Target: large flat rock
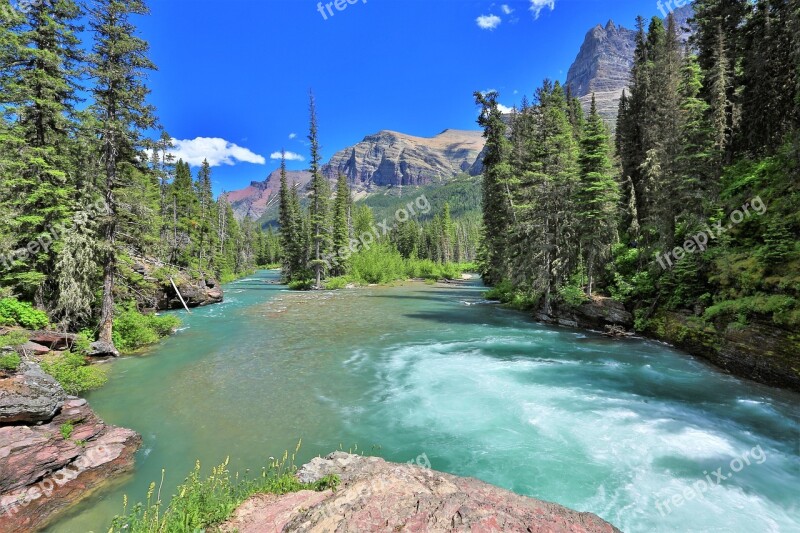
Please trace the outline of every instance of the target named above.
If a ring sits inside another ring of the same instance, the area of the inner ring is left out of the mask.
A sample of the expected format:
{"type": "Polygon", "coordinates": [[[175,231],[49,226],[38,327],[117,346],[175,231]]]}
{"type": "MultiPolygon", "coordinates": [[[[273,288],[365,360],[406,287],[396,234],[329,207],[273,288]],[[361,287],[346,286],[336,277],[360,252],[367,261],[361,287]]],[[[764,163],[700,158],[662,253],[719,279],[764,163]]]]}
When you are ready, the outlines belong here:
{"type": "Polygon", "coordinates": [[[0,427],[0,530],[4,533],[18,533],[34,531],[46,525],[56,514],[88,496],[108,480],[132,467],[135,452],[141,444],[141,437],[131,430],[107,425],[94,414],[85,400],[74,398],[66,401],[58,414],[49,423],[35,426],[17,425],[0,427]],[[72,434],[65,438],[60,429],[67,422],[73,426],[72,434]]]}
{"type": "Polygon", "coordinates": [[[334,491],[313,492],[305,491],[281,496],[265,495],[255,496],[244,503],[222,527],[222,532],[263,533],[296,531],[325,533],[332,532],[353,533],[394,531],[417,532],[537,532],[560,533],[619,532],[615,527],[590,513],[580,513],[556,504],[525,497],[471,478],[462,478],[414,465],[389,463],[379,458],[357,456],[338,451],[324,458],[316,458],[297,473],[300,481],[313,482],[329,474],[340,475],[341,485],[334,491]]]}

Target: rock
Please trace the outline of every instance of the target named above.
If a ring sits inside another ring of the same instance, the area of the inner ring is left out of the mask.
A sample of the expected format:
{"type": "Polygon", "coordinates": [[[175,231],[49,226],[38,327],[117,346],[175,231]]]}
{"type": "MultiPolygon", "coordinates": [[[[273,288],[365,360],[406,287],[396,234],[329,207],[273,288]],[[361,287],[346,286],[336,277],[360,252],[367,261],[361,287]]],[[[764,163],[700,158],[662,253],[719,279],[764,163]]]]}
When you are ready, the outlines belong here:
{"type": "Polygon", "coordinates": [[[47,424],[36,426],[0,426],[0,531],[7,533],[28,532],[45,526],[55,513],[68,507],[88,496],[104,482],[132,466],[134,453],[141,444],[141,436],[130,430],[107,425],[94,414],[85,400],[71,399],[65,402],[60,413],[47,424]],[[70,422],[75,428],[66,440],[61,433],[61,426],[70,422]]]}
{"type": "Polygon", "coordinates": [[[608,326],[617,326],[623,329],[633,327],[633,317],[622,304],[608,297],[594,296],[592,300],[581,305],[576,308],[562,304],[554,305],[551,314],[545,314],[541,310],[534,314],[535,319],[541,322],[569,327],[603,330],[608,326]]]}
{"type": "Polygon", "coordinates": [[[0,425],[25,423],[30,424],[50,421],[57,413],[66,399],[66,394],[56,380],[42,371],[36,363],[23,362],[18,371],[9,378],[0,380],[0,425]]]}
{"type": "Polygon", "coordinates": [[[63,350],[68,349],[75,343],[77,336],[76,334],[51,331],[28,331],[30,341],[47,347],[51,350],[63,350]]]}
{"type": "Polygon", "coordinates": [[[661,311],[650,320],[651,327],[647,334],[709,361],[718,367],[737,376],[773,386],[786,388],[800,392],[800,371],[797,360],[800,349],[800,340],[795,332],[779,328],[766,319],[749,319],[746,326],[727,324],[721,320],[712,327],[695,318],[691,313],[661,311]]]}
{"type": "MultiPolygon", "coordinates": [[[[224,298],[223,292],[217,281],[211,278],[205,279],[188,279],[183,276],[177,276],[173,278],[187,306],[191,308],[204,306],[222,302],[224,298]]],[[[163,310],[182,309],[183,305],[180,300],[171,283],[168,281],[163,284],[155,306],[156,310],[163,310]]]]}
{"type": "Polygon", "coordinates": [[[113,344],[98,340],[90,344],[90,350],[88,355],[94,357],[119,357],[120,353],[113,344]]]}
{"type": "Polygon", "coordinates": [[[576,512],[559,505],[522,496],[471,478],[462,478],[413,465],[389,463],[379,458],[358,456],[337,452],[324,458],[317,458],[299,470],[298,477],[305,481],[316,481],[329,474],[337,474],[342,482],[336,489],[319,492],[305,491],[280,496],[261,495],[248,499],[222,527],[222,532],[265,533],[285,531],[326,532],[442,531],[575,533],[584,532],[619,532],[616,528],[593,514],[576,512]]]}
{"type": "Polygon", "coordinates": [[[31,341],[28,341],[23,344],[15,348],[18,352],[26,354],[39,355],[44,355],[50,352],[50,348],[31,341]]]}

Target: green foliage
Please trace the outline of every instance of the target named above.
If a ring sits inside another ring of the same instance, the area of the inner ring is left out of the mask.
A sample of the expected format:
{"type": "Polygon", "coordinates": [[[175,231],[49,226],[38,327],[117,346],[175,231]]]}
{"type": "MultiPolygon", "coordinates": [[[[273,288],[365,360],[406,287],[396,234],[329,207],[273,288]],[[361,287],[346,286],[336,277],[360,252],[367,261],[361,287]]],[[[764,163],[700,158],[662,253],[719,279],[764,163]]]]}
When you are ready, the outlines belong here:
{"type": "Polygon", "coordinates": [[[795,328],[800,326],[800,307],[798,300],[786,295],[766,295],[760,294],[732,300],[726,300],[716,303],[707,309],[704,314],[705,319],[712,321],[719,317],[735,318],[738,322],[743,323],[750,317],[755,315],[770,316],[776,324],[795,328]]]}
{"type": "Polygon", "coordinates": [[[302,279],[288,282],[288,289],[293,290],[305,291],[313,289],[315,285],[315,281],[312,279],[302,279]]]}
{"type": "Polygon", "coordinates": [[[24,344],[29,340],[29,336],[25,332],[19,331],[11,331],[1,336],[0,337],[0,347],[4,347],[9,346],[13,348],[24,344]]]}
{"type": "Polygon", "coordinates": [[[14,298],[4,298],[0,300],[0,325],[18,325],[25,328],[32,329],[42,329],[48,326],[49,320],[47,314],[41,311],[34,309],[32,305],[26,302],[21,302],[14,298]]]}
{"type": "MultiPolygon", "coordinates": [[[[9,353],[0,355],[0,371],[16,371],[19,367],[21,363],[21,357],[16,353],[9,353]]],[[[1,340],[0,344],[2,344],[1,340]]]]}
{"type": "Polygon", "coordinates": [[[66,440],[70,438],[74,430],[74,426],[71,421],[65,423],[60,426],[60,432],[63,438],[66,440]]]}
{"type": "Polygon", "coordinates": [[[529,310],[534,308],[539,300],[534,296],[526,294],[516,288],[514,284],[508,280],[504,280],[489,290],[484,293],[484,297],[489,300],[498,301],[508,307],[520,310],[529,310]]]}
{"type": "Polygon", "coordinates": [[[125,496],[123,515],[114,519],[110,532],[121,533],[193,533],[211,528],[228,518],[239,505],[254,494],[270,494],[281,495],[302,490],[322,491],[335,488],[339,483],[339,476],[329,475],[312,484],[301,484],[294,475],[296,469],[293,464],[287,463],[288,457],[284,454],[283,459],[263,468],[259,476],[252,478],[231,473],[228,469],[228,460],[213,469],[207,477],[202,477],[200,461],[196,463],[195,467],[173,496],[168,506],[163,505],[160,485],[156,493],[156,483],[151,483],[145,504],[138,503],[129,511],[125,496]]]}
{"type": "Polygon", "coordinates": [[[180,326],[180,321],[176,316],[169,314],[160,315],[139,313],[136,309],[129,307],[117,315],[114,321],[114,345],[123,352],[130,352],[145,346],[156,343],[162,338],[169,335],[180,326]]]}
{"type": "Polygon", "coordinates": [[[41,368],[57,380],[68,394],[77,395],[83,392],[101,387],[107,380],[107,371],[97,366],[89,365],[84,356],[67,351],[53,359],[42,361],[41,368]]]}
{"type": "Polygon", "coordinates": [[[325,289],[330,290],[337,290],[344,289],[349,283],[349,279],[345,276],[336,277],[330,278],[325,281],[325,289]]]}
{"type": "Polygon", "coordinates": [[[379,243],[363,249],[351,256],[349,260],[349,277],[360,284],[383,284],[407,278],[405,261],[399,252],[393,247],[386,243],[379,243]]]}
{"type": "Polygon", "coordinates": [[[578,307],[589,300],[586,294],[580,284],[569,283],[559,287],[558,292],[561,300],[569,306],[574,308],[578,307]]]}

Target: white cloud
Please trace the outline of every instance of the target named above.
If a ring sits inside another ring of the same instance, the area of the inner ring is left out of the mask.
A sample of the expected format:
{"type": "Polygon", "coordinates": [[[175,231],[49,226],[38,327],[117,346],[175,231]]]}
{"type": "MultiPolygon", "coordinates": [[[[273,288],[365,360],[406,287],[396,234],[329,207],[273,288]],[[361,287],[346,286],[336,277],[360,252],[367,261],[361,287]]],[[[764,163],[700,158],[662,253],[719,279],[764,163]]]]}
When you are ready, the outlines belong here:
{"type": "Polygon", "coordinates": [[[297,135],[296,133],[290,133],[288,137],[290,138],[288,139],[294,139],[298,136],[297,135]]]}
{"type": "Polygon", "coordinates": [[[482,29],[494,30],[502,22],[499,16],[493,15],[482,15],[476,18],[477,25],[482,29]]]}
{"type": "Polygon", "coordinates": [[[507,4],[503,4],[501,7],[502,12],[506,15],[508,15],[512,14],[514,10],[508,5],[507,4]]]}
{"type": "Polygon", "coordinates": [[[510,114],[515,110],[511,107],[508,107],[498,103],[497,106],[499,111],[504,114],[510,114]]]}
{"type": "Polygon", "coordinates": [[[263,165],[267,162],[264,157],[255,153],[248,149],[237,145],[221,138],[214,138],[199,137],[185,140],[171,139],[174,146],[169,153],[174,156],[176,162],[180,159],[192,166],[200,166],[205,158],[212,167],[223,165],[235,165],[238,161],[263,165]]]}
{"type": "Polygon", "coordinates": [[[534,18],[538,20],[540,13],[544,8],[549,7],[550,11],[554,10],[555,4],[555,0],[530,0],[530,11],[534,14],[534,18]]]}
{"type": "MultiPolygon", "coordinates": [[[[302,155],[292,152],[288,151],[284,153],[287,161],[303,161],[306,159],[302,155]]],[[[282,156],[282,152],[274,152],[270,155],[270,159],[275,160],[280,160],[282,156]]]]}

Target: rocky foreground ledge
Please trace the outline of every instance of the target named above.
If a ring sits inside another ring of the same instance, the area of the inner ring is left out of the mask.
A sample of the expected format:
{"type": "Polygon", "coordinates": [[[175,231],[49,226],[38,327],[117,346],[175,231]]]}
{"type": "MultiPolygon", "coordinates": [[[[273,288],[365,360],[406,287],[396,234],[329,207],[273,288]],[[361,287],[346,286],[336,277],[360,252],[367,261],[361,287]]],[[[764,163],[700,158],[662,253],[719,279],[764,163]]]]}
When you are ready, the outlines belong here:
{"type": "Polygon", "coordinates": [[[0,378],[0,533],[32,532],[46,525],[54,515],[86,497],[108,480],[132,467],[135,453],[141,443],[140,435],[130,430],[107,425],[95,415],[85,400],[67,396],[59,384],[34,363],[26,362],[12,375],[0,378]]]}
{"type": "Polygon", "coordinates": [[[593,514],[576,512],[559,505],[518,495],[471,478],[462,478],[415,465],[389,463],[380,458],[360,456],[337,452],[322,458],[315,458],[296,473],[301,482],[315,482],[330,474],[339,475],[341,482],[337,489],[320,492],[304,491],[283,495],[257,495],[246,501],[222,527],[223,532],[262,533],[297,531],[310,532],[384,532],[389,531],[422,532],[468,531],[477,532],[546,532],[550,533],[615,532],[620,530],[593,514]]]}

